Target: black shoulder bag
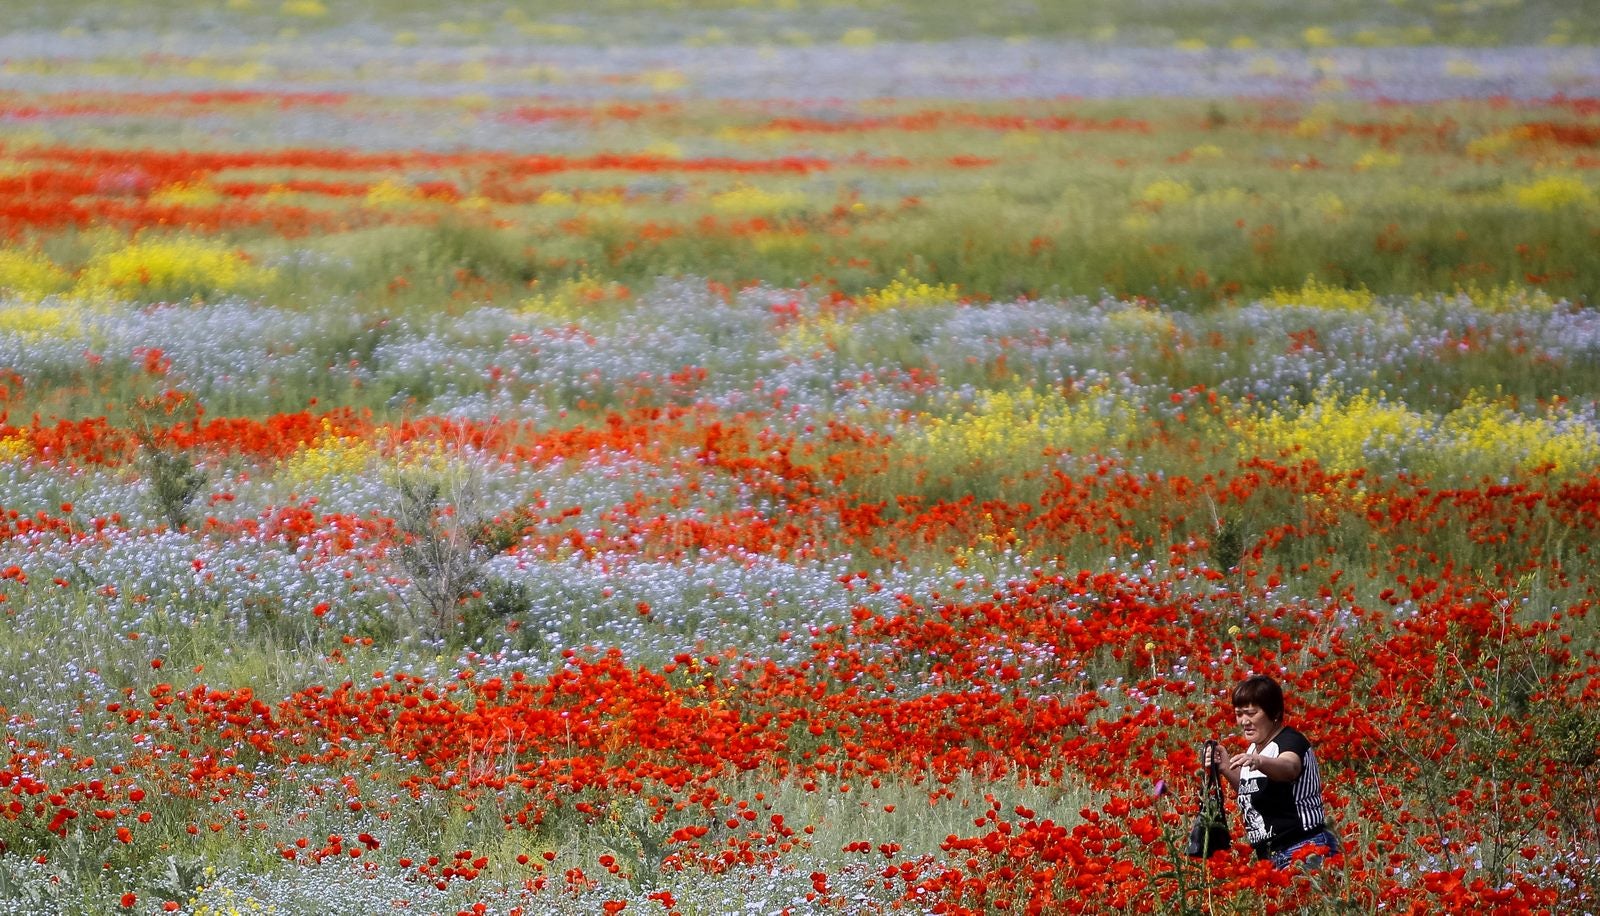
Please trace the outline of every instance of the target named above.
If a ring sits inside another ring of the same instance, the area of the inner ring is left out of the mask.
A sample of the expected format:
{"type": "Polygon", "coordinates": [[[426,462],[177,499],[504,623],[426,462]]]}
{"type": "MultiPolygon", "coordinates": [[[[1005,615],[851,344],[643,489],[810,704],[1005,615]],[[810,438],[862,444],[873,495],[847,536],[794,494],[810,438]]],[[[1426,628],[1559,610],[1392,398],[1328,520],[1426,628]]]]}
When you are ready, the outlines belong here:
{"type": "Polygon", "coordinates": [[[1209,752],[1210,764],[1206,769],[1203,783],[1201,809],[1189,835],[1186,852],[1189,857],[1206,858],[1215,852],[1230,848],[1232,843],[1221,785],[1220,750],[1217,741],[1209,740],[1204,745],[1209,752]]]}

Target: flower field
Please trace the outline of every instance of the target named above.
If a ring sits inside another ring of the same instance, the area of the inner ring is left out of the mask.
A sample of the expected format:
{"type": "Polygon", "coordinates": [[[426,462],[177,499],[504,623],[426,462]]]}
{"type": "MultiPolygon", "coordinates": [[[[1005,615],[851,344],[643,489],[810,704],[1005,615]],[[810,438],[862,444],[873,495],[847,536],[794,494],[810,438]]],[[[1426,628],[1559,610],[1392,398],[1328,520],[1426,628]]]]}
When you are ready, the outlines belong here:
{"type": "Polygon", "coordinates": [[[1578,3],[1175,5],[994,4],[717,0],[355,5],[326,0],[21,3],[0,48],[0,913],[381,914],[1600,913],[1600,458],[1600,32],[1578,3]],[[1343,854],[1316,870],[1275,871],[1239,846],[1203,862],[1181,854],[1200,797],[1200,742],[1237,744],[1228,690],[1253,671],[1285,683],[1291,721],[1314,741],[1343,854]]]}

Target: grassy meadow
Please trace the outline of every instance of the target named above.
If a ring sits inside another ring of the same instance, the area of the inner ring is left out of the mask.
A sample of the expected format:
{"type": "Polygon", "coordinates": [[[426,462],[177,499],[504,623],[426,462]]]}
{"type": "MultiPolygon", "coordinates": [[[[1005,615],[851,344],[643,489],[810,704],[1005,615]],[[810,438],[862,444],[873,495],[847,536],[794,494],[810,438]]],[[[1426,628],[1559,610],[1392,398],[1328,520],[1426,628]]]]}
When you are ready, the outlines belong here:
{"type": "Polygon", "coordinates": [[[1593,544],[1600,518],[1600,58],[1594,18],[1573,2],[1125,4],[712,0],[363,5],[332,0],[91,0],[8,10],[0,57],[0,913],[884,914],[1600,911],[1600,667],[1593,544]],[[1238,743],[1227,691],[1252,671],[1284,681],[1291,721],[1314,741],[1343,853],[1315,871],[1266,868],[1242,844],[1202,862],[1181,855],[1198,803],[1200,742],[1238,743]]]}

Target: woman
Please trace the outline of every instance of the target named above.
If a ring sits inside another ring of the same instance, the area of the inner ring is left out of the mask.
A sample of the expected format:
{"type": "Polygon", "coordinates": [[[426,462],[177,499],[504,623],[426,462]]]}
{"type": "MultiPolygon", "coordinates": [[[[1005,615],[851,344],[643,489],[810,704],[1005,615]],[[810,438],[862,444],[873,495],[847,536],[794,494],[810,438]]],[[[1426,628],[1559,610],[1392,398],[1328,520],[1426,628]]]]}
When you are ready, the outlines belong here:
{"type": "MultiPolygon", "coordinates": [[[[1309,857],[1340,852],[1339,840],[1326,828],[1319,770],[1310,743],[1301,732],[1284,724],[1284,696],[1278,683],[1266,675],[1254,675],[1237,685],[1231,697],[1241,734],[1249,744],[1245,751],[1220,762],[1223,775],[1236,791],[1247,830],[1246,838],[1261,859],[1271,859],[1277,868],[1286,868],[1298,858],[1307,858],[1313,868],[1318,860],[1309,857]]],[[[1203,763],[1209,766],[1209,752],[1203,763]]]]}

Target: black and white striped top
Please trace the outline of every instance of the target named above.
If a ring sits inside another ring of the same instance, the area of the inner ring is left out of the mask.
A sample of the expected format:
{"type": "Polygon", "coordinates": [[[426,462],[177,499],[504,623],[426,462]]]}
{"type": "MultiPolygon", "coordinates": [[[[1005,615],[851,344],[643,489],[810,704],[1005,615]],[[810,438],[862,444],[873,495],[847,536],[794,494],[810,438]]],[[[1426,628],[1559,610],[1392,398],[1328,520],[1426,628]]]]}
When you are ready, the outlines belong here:
{"type": "Polygon", "coordinates": [[[1286,752],[1298,754],[1303,764],[1301,775],[1292,783],[1272,782],[1263,772],[1247,766],[1240,772],[1239,801],[1245,822],[1248,842],[1255,845],[1272,840],[1303,837],[1324,825],[1322,786],[1318,766],[1308,739],[1295,729],[1285,726],[1263,747],[1250,746],[1249,751],[1270,759],[1286,752]]]}

